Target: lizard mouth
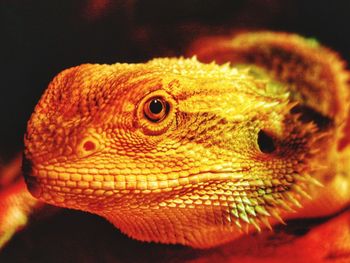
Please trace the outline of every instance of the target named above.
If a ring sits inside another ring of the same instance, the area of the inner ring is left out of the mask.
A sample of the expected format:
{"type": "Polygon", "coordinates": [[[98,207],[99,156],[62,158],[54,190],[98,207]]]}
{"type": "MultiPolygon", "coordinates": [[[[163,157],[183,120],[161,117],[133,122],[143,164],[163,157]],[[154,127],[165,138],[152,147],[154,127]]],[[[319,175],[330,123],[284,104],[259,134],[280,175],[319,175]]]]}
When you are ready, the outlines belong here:
{"type": "Polygon", "coordinates": [[[23,155],[22,166],[22,170],[23,174],[27,187],[27,188],[32,195],[37,198],[41,195],[41,189],[38,182],[37,177],[33,176],[32,175],[32,162],[23,155]]]}
{"type": "Polygon", "coordinates": [[[113,170],[108,174],[93,174],[89,172],[89,170],[84,168],[78,169],[74,172],[64,172],[65,169],[61,167],[52,167],[48,168],[31,166],[31,162],[26,159],[25,164],[23,162],[23,169],[26,182],[27,182],[34,186],[39,184],[43,186],[51,184],[57,186],[52,189],[59,191],[59,186],[70,187],[70,182],[74,182],[82,188],[96,190],[133,191],[133,190],[147,193],[150,192],[162,190],[166,190],[172,188],[181,188],[190,184],[200,184],[209,181],[230,181],[234,182],[243,179],[244,175],[250,170],[246,169],[235,170],[229,169],[211,169],[192,174],[191,173],[174,178],[174,173],[170,174],[161,174],[165,178],[159,179],[153,176],[151,177],[142,174],[138,175],[127,175],[113,174],[113,170]],[[57,172],[57,170],[62,170],[61,172],[57,172]]]}
{"type": "Polygon", "coordinates": [[[232,183],[244,180],[244,175],[250,172],[245,169],[235,170],[222,167],[217,167],[214,169],[208,169],[194,174],[184,175],[173,178],[174,174],[162,175],[168,179],[159,180],[159,177],[150,177],[146,175],[134,175],[126,176],[112,173],[106,174],[94,174],[88,169],[84,168],[72,170],[66,169],[60,166],[53,166],[45,167],[41,165],[36,166],[30,159],[23,157],[23,172],[29,192],[35,197],[44,201],[55,205],[64,206],[67,201],[71,199],[78,200],[88,200],[92,201],[97,199],[102,200],[111,198],[116,199],[130,193],[142,195],[157,196],[162,193],[166,197],[173,196],[172,192],[182,195],[191,191],[191,187],[203,186],[211,184],[211,182],[224,182],[229,181],[232,183]]]}

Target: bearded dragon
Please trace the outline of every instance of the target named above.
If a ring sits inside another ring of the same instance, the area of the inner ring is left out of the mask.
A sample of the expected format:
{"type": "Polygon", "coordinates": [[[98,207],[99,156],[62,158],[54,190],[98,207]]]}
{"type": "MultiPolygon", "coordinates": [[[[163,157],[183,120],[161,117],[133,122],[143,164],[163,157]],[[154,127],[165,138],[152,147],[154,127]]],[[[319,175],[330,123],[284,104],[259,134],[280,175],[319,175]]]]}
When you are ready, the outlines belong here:
{"type": "MultiPolygon", "coordinates": [[[[315,40],[284,33],[255,32],[238,34],[233,37],[203,39],[195,43],[189,51],[189,58],[162,58],[139,64],[118,64],[108,65],[86,64],[64,70],[51,82],[36,107],[28,123],[23,164],[23,171],[28,190],[36,198],[22,198],[21,203],[30,199],[32,203],[21,210],[24,215],[40,201],[58,206],[87,211],[104,217],[127,235],[138,240],[187,245],[198,248],[208,248],[228,242],[248,233],[260,231],[293,218],[320,217],[333,214],[348,206],[350,194],[349,99],[348,73],[343,62],[336,53],[318,44],[315,40]]],[[[6,211],[13,206],[7,203],[6,211]]]]}

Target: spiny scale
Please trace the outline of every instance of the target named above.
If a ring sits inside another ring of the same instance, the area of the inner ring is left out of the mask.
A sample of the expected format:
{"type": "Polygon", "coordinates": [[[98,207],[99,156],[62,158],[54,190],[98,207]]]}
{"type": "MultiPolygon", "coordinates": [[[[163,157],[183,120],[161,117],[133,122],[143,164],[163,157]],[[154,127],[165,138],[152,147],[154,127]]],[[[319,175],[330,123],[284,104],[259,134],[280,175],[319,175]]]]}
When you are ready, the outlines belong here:
{"type": "Polygon", "coordinates": [[[226,211],[230,214],[226,216],[228,222],[232,223],[231,215],[235,216],[236,220],[233,221],[237,227],[242,228],[242,224],[252,225],[260,233],[262,224],[271,230],[272,228],[268,219],[272,217],[282,224],[286,224],[280,214],[283,211],[291,213],[297,212],[295,210],[303,207],[300,202],[302,198],[311,199],[311,197],[307,192],[307,188],[309,184],[320,187],[323,186],[317,179],[313,178],[310,174],[306,173],[302,175],[296,173],[292,175],[294,182],[286,192],[279,192],[266,194],[266,191],[259,191],[261,197],[260,202],[257,199],[246,196],[236,200],[236,202],[231,205],[231,209],[226,211]]]}
{"type": "Polygon", "coordinates": [[[256,206],[255,209],[255,211],[259,214],[266,216],[270,216],[270,215],[266,209],[262,206],[256,206]]]}
{"type": "Polygon", "coordinates": [[[310,195],[302,189],[299,185],[296,184],[292,186],[292,190],[304,197],[311,200],[312,199],[310,195]]]}
{"type": "Polygon", "coordinates": [[[264,216],[260,218],[260,221],[270,230],[272,230],[272,227],[268,219],[268,217],[264,216]]]}
{"type": "Polygon", "coordinates": [[[250,218],[249,220],[252,225],[260,232],[261,232],[261,229],[259,225],[255,220],[254,218],[250,218]]]}
{"type": "Polygon", "coordinates": [[[321,182],[309,175],[308,175],[307,179],[309,183],[310,183],[316,186],[320,187],[324,187],[324,186],[321,182]]]}
{"type": "Polygon", "coordinates": [[[285,198],[295,206],[299,208],[303,207],[302,206],[300,203],[291,193],[287,192],[283,194],[285,198]]]}

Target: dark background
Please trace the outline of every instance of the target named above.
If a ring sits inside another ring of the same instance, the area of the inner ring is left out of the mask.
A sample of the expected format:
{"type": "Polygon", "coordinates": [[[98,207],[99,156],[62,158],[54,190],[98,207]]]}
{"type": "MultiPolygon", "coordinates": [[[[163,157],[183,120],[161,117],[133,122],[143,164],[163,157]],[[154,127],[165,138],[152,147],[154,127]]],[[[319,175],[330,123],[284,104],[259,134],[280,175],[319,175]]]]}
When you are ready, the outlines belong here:
{"type": "MultiPolygon", "coordinates": [[[[141,62],[159,56],[178,56],[184,53],[187,45],[196,37],[209,34],[224,34],[236,29],[264,29],[294,32],[307,36],[317,38],[321,42],[337,51],[348,61],[350,60],[350,1],[244,0],[178,0],[171,1],[157,0],[121,0],[117,1],[105,0],[0,0],[0,139],[0,164],[6,162],[22,149],[22,140],[26,124],[35,105],[49,82],[57,73],[66,68],[88,62],[104,63],[127,62],[141,62]]],[[[183,247],[149,245],[131,240],[122,235],[103,219],[75,211],[66,211],[57,217],[33,223],[32,227],[16,236],[0,255],[1,262],[106,262],[159,261],[164,256],[171,261],[171,256],[180,253],[183,260],[198,257],[212,252],[199,253],[183,247]]]]}

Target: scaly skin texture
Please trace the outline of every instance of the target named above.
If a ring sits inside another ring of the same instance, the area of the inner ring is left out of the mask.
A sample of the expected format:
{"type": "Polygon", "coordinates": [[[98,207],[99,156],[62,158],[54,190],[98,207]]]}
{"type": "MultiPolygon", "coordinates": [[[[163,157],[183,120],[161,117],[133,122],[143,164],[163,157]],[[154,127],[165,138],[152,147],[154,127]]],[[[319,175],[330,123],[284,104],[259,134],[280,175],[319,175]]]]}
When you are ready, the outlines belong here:
{"type": "MultiPolygon", "coordinates": [[[[86,64],[63,71],[50,84],[37,106],[29,122],[25,142],[24,171],[28,188],[35,197],[49,204],[87,211],[103,216],[129,236],[141,240],[168,243],[178,243],[201,248],[215,246],[237,238],[248,232],[262,229],[287,219],[329,215],[347,206],[349,201],[349,154],[348,139],[344,133],[349,109],[348,100],[347,74],[340,59],[331,52],[314,43],[292,35],[265,33],[260,34],[240,34],[224,50],[235,55],[216,56],[214,52],[195,49],[201,59],[219,57],[218,62],[229,61],[243,65],[235,67],[229,65],[203,64],[195,59],[156,59],[144,64],[120,64],[108,65],[86,64]],[[280,52],[274,52],[277,43],[269,41],[275,39],[280,46],[280,52]],[[284,56],[290,53],[297,58],[289,60],[284,56]],[[304,74],[294,75],[302,67],[304,74]],[[334,61],[330,69],[326,60],[334,61]],[[262,55],[257,46],[268,53],[262,55]]],[[[222,42],[217,42],[218,52],[222,42]]]]}

